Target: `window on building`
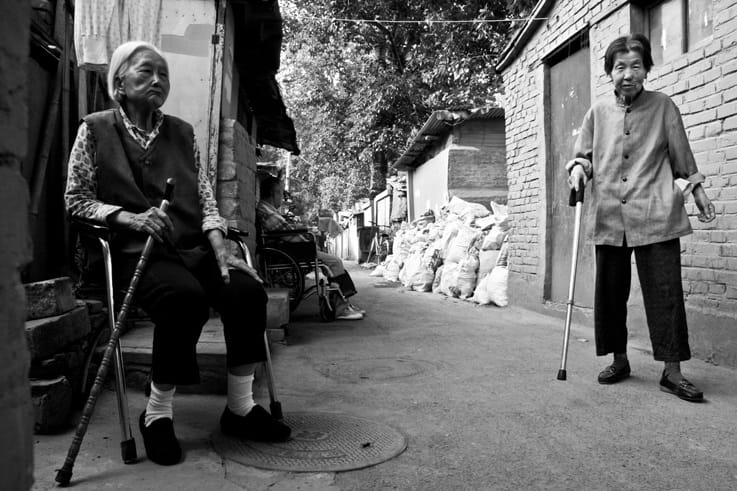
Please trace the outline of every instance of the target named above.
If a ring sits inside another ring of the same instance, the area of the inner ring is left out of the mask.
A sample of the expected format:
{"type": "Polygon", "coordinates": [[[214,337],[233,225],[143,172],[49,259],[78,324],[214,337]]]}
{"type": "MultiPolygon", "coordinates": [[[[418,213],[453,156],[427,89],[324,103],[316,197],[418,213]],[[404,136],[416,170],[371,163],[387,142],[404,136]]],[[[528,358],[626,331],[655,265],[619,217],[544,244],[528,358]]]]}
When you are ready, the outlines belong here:
{"type": "Polygon", "coordinates": [[[652,55],[656,64],[673,59],[691,49],[703,40],[709,38],[713,33],[713,0],[665,0],[648,8],[648,32],[652,47],[652,55]]]}

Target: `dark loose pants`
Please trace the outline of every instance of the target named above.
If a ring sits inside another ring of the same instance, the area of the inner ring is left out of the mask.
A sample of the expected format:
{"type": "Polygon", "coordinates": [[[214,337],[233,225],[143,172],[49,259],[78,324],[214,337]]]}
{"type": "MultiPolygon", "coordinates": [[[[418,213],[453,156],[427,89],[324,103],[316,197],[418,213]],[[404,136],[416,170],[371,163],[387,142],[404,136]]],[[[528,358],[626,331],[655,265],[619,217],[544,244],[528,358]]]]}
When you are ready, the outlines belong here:
{"type": "Polygon", "coordinates": [[[641,286],[654,359],[659,361],[676,362],[690,359],[686,318],[681,279],[680,246],[679,239],[632,248],[625,244],[621,247],[596,245],[595,329],[596,351],[598,356],[614,353],[625,353],[627,341],[627,305],[631,283],[631,254],[634,249],[639,280],[641,286]]]}
{"type": "MultiPolygon", "coordinates": [[[[266,310],[267,296],[262,285],[244,272],[230,270],[230,284],[223,282],[214,256],[211,252],[192,269],[188,269],[176,255],[155,248],[136,290],[135,302],[145,310],[155,324],[152,357],[152,379],[155,383],[182,385],[199,383],[199,369],[196,357],[196,346],[204,325],[208,320],[210,306],[219,312],[223,325],[227,352],[226,363],[230,367],[265,361],[264,333],[266,324],[266,310]]],[[[138,258],[124,256],[117,266],[116,277],[129,281],[138,258]]]]}

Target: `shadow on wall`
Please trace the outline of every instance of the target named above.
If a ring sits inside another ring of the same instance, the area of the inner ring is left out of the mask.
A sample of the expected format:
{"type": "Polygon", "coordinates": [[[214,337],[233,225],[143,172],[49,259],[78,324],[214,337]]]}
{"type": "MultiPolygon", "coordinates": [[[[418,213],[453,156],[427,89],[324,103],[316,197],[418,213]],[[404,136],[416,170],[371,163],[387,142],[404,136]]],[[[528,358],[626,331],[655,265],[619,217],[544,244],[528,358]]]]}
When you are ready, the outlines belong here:
{"type": "Polygon", "coordinates": [[[201,57],[207,57],[209,53],[211,39],[215,31],[215,27],[211,24],[189,24],[185,30],[184,35],[161,34],[161,45],[162,51],[179,54],[201,57]]]}

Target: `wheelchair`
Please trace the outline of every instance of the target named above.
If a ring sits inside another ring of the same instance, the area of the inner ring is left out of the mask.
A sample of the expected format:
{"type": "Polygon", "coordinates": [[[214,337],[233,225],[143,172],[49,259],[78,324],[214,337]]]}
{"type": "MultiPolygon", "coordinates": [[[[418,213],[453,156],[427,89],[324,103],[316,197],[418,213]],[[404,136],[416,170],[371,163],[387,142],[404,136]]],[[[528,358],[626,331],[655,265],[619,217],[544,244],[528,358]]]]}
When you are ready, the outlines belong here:
{"type": "Polygon", "coordinates": [[[290,312],[294,312],[301,302],[312,295],[316,295],[320,318],[324,322],[335,321],[337,301],[344,298],[339,288],[330,284],[328,280],[329,270],[317,257],[319,238],[307,228],[298,228],[281,231],[264,232],[257,224],[257,241],[256,253],[258,270],[266,286],[274,288],[285,288],[289,290],[289,298],[290,312]],[[306,276],[313,274],[316,282],[306,287],[306,276]],[[292,237],[300,237],[305,240],[294,242],[286,240],[292,237]]]}

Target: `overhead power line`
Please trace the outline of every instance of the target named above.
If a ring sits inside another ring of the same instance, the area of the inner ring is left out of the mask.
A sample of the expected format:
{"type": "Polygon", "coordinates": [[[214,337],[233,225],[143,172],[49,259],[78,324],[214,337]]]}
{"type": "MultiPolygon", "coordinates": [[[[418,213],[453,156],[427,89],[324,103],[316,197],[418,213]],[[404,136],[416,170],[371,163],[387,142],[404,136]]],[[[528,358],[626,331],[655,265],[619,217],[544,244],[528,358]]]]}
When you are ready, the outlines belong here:
{"type": "Polygon", "coordinates": [[[475,24],[494,23],[513,22],[533,20],[546,20],[550,18],[546,17],[507,18],[481,19],[455,20],[436,20],[432,19],[422,20],[404,20],[382,19],[360,19],[344,18],[322,17],[300,16],[298,17],[288,17],[293,20],[302,21],[300,20],[331,22],[362,23],[377,23],[400,24],[475,24]]]}

